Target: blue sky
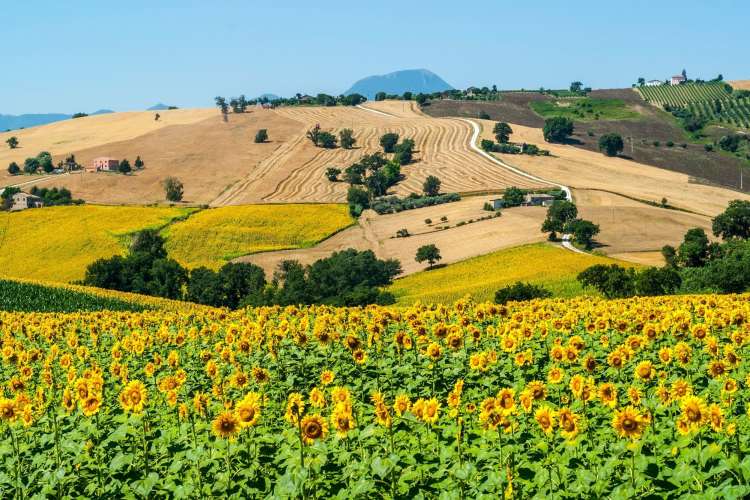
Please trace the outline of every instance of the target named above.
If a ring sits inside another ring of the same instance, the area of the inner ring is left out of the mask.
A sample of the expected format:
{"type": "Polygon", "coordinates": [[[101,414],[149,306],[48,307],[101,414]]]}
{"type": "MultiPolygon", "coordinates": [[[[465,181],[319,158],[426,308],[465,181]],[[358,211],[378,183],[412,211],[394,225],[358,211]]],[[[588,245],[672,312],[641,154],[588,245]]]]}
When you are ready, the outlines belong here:
{"type": "Polygon", "coordinates": [[[750,0],[679,1],[661,0],[612,2],[596,1],[434,1],[318,2],[206,0],[131,0],[123,2],[95,1],[26,0],[7,2],[1,13],[4,40],[0,86],[0,114],[93,111],[102,107],[118,110],[143,109],[159,101],[184,107],[209,106],[214,95],[256,95],[266,92],[288,95],[298,92],[339,94],[360,77],[403,69],[427,67],[456,87],[497,84],[501,88],[565,87],[575,79],[595,88],[627,87],[638,77],[665,78],[686,68],[690,76],[710,78],[721,72],[727,78],[750,78],[748,51],[750,47],[750,0]]]}

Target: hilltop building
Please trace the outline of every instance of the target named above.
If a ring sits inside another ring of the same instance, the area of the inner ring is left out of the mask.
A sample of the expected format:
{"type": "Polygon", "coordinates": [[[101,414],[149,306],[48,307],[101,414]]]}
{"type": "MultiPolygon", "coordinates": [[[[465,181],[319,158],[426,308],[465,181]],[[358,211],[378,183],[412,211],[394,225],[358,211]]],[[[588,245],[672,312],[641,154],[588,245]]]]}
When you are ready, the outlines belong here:
{"type": "Polygon", "coordinates": [[[655,86],[659,86],[663,84],[664,82],[660,80],[650,80],[645,83],[645,86],[651,87],[655,86]]]}
{"type": "Polygon", "coordinates": [[[116,172],[119,166],[119,161],[115,159],[108,157],[99,157],[92,160],[91,166],[86,171],[93,172],[103,171],[108,172],[116,172]]]}
{"type": "Polygon", "coordinates": [[[681,75],[676,75],[671,77],[671,81],[670,84],[674,86],[679,85],[683,83],[687,80],[685,76],[681,75]]]}
{"type": "Polygon", "coordinates": [[[22,192],[14,194],[11,198],[12,202],[10,207],[10,211],[19,211],[31,208],[40,208],[44,206],[44,203],[41,197],[22,192]]]}

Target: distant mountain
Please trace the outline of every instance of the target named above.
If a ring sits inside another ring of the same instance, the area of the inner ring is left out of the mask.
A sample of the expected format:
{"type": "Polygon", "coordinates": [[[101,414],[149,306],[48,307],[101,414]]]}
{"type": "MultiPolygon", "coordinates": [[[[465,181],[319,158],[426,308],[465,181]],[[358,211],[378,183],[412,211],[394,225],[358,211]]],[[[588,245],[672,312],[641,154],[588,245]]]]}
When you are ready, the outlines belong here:
{"type": "Polygon", "coordinates": [[[388,94],[402,94],[407,91],[415,93],[430,93],[453,89],[453,87],[436,74],[426,69],[416,69],[414,70],[408,70],[398,71],[384,75],[379,75],[367,77],[356,82],[344,95],[349,95],[354,93],[358,93],[365,96],[369,99],[374,99],[375,94],[382,91],[388,94]]]}
{"type": "Polygon", "coordinates": [[[159,103],[155,105],[148,108],[147,107],[147,111],[157,111],[168,110],[170,106],[162,103],[159,103]]]}
{"type": "MultiPolygon", "coordinates": [[[[43,125],[60,121],[71,119],[73,115],[53,113],[47,114],[35,114],[13,115],[4,115],[0,114],[0,131],[12,130],[43,125]]],[[[102,109],[90,114],[93,115],[98,115],[102,114],[113,113],[113,110],[102,109]]]]}

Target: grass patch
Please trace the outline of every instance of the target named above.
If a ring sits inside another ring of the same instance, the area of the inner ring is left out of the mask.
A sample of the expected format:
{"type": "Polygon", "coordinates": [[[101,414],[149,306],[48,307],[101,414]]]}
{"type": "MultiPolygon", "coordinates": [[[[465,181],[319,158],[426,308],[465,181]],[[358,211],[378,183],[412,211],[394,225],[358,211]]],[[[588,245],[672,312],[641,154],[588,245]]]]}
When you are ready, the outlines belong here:
{"type": "Polygon", "coordinates": [[[424,271],[395,281],[388,289],[396,298],[399,305],[409,305],[418,300],[424,303],[442,303],[449,304],[469,294],[478,301],[493,301],[495,291],[503,286],[520,281],[528,282],[546,287],[557,297],[571,297],[591,292],[582,288],[576,277],[582,271],[592,265],[618,263],[627,266],[634,265],[606,257],[587,254],[579,254],[545,243],[540,243],[507,249],[464,261],[431,271],[424,271]]]}
{"type": "Polygon", "coordinates": [[[311,247],[323,239],[351,225],[353,221],[345,204],[268,204],[262,205],[234,206],[205,210],[166,228],[163,233],[167,240],[167,249],[170,256],[188,268],[203,266],[216,269],[233,258],[259,252],[311,247]]]}
{"type": "Polygon", "coordinates": [[[635,119],[639,118],[640,114],[628,107],[624,101],[619,99],[573,98],[568,99],[535,101],[529,103],[532,110],[544,118],[559,116],[567,117],[575,121],[618,120],[635,119]]]}
{"type": "Polygon", "coordinates": [[[87,266],[98,259],[126,253],[124,242],[126,236],[138,230],[161,227],[173,220],[181,217],[196,209],[168,207],[138,207],[82,205],[43,208],[11,213],[0,213],[0,272],[4,276],[59,282],[67,282],[83,279],[87,266]]]}

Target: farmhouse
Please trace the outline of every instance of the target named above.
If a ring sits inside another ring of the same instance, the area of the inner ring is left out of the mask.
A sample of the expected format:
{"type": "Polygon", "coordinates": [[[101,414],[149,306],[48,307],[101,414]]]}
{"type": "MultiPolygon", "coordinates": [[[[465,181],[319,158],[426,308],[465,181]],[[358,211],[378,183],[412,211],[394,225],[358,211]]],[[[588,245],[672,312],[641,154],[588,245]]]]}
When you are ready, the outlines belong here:
{"type": "Polygon", "coordinates": [[[555,201],[555,197],[551,195],[542,193],[538,194],[530,193],[525,195],[524,199],[523,206],[549,206],[555,201]]]}
{"type": "Polygon", "coordinates": [[[645,83],[645,86],[653,87],[662,85],[664,82],[660,80],[650,80],[645,83]]]}
{"type": "Polygon", "coordinates": [[[40,208],[44,206],[43,200],[37,196],[22,192],[20,192],[13,195],[11,199],[12,202],[10,207],[10,211],[18,211],[25,210],[31,208],[40,208]]]}
{"type": "Polygon", "coordinates": [[[117,171],[119,165],[119,161],[115,159],[108,157],[99,157],[92,160],[91,166],[86,170],[92,172],[103,171],[107,171],[112,172],[117,171]]]}
{"type": "Polygon", "coordinates": [[[671,81],[670,84],[674,86],[685,82],[686,81],[686,77],[682,75],[676,75],[671,77],[671,81]]]}
{"type": "Polygon", "coordinates": [[[494,210],[498,210],[504,207],[504,201],[501,197],[496,199],[491,199],[489,202],[491,203],[494,210]]]}

